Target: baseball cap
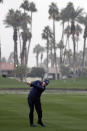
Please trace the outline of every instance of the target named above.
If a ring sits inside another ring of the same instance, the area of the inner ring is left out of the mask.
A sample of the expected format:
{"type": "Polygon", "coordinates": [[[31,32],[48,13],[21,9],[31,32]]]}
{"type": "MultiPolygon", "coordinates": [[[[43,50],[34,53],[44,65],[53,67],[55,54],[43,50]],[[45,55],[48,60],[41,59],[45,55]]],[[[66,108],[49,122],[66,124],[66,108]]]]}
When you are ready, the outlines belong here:
{"type": "Polygon", "coordinates": [[[44,80],[44,81],[46,84],[47,86],[49,84],[49,80],[47,79],[44,80]]]}

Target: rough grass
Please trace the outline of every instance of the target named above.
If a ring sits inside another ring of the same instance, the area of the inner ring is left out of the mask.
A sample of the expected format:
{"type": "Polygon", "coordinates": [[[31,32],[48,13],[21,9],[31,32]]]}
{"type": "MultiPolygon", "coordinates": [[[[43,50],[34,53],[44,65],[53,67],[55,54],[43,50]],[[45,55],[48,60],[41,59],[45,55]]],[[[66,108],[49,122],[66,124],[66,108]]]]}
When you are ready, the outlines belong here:
{"type": "MultiPolygon", "coordinates": [[[[87,89],[87,77],[83,77],[85,78],[81,78],[71,79],[73,78],[62,80],[51,80],[50,83],[47,88],[62,88],[67,89],[65,88],[71,89],[69,88],[76,89],[87,89]]],[[[17,81],[17,80],[6,78],[4,78],[0,77],[0,88],[28,88],[27,84],[22,82],[17,81]]]]}
{"type": "Polygon", "coordinates": [[[71,78],[63,80],[59,80],[55,81],[55,80],[50,81],[50,83],[48,87],[55,88],[62,88],[67,89],[65,88],[71,89],[69,88],[76,89],[87,89],[87,77],[82,78],[81,76],[81,78],[77,78],[75,79],[71,78]]]}
{"type": "Polygon", "coordinates": [[[37,125],[37,115],[35,111],[34,115],[35,115],[34,121],[37,126],[38,127],[33,128],[29,127],[28,114],[29,111],[27,103],[27,95],[0,95],[0,131],[45,131],[43,130],[48,131],[87,131],[87,98],[86,94],[48,94],[44,94],[42,97],[43,116],[43,120],[46,125],[45,129],[37,125]]]}
{"type": "Polygon", "coordinates": [[[0,88],[24,88],[28,85],[26,83],[20,82],[18,80],[7,78],[0,77],[0,88]]]}

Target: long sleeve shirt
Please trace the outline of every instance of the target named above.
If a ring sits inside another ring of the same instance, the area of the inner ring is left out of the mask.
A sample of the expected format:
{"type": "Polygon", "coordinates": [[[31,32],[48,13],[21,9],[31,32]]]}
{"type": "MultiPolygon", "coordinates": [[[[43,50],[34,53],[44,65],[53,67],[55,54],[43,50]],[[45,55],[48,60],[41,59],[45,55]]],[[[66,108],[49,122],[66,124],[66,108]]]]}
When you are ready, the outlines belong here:
{"type": "Polygon", "coordinates": [[[38,80],[33,82],[32,82],[30,86],[32,87],[31,92],[30,90],[29,98],[34,99],[40,99],[40,97],[43,91],[44,91],[46,87],[42,86],[42,82],[38,80]]]}

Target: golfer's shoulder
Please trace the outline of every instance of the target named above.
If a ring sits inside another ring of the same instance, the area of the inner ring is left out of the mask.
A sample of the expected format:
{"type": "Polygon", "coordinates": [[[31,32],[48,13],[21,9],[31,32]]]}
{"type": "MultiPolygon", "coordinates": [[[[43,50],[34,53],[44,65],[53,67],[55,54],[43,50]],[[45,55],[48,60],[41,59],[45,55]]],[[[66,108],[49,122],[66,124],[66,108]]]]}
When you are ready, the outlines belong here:
{"type": "Polygon", "coordinates": [[[39,80],[36,80],[36,83],[41,83],[39,84],[43,83],[39,80]]]}

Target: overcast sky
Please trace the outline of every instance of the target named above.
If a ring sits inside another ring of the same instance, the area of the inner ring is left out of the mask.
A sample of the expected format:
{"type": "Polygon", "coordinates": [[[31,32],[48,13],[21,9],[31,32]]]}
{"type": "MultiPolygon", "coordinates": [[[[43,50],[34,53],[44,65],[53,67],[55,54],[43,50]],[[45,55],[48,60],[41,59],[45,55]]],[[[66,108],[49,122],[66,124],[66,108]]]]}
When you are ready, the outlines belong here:
{"type": "MultiPolygon", "coordinates": [[[[49,17],[48,13],[49,5],[50,5],[52,1],[53,2],[57,3],[57,5],[59,9],[60,10],[66,6],[68,2],[73,2],[75,6],[76,7],[80,6],[78,7],[84,8],[84,9],[87,13],[87,0],[28,0],[31,2],[34,1],[34,2],[36,5],[36,7],[38,11],[35,14],[34,12],[33,19],[33,36],[31,46],[29,60],[29,67],[34,66],[36,63],[35,55],[32,50],[35,45],[39,43],[39,45],[40,43],[43,47],[45,42],[41,39],[41,35],[42,31],[44,28],[44,26],[50,25],[52,28],[52,21],[48,20],[48,15],[49,17]]],[[[5,25],[3,25],[3,20],[5,19],[6,15],[7,14],[9,9],[13,8],[14,9],[18,9],[20,5],[23,1],[24,0],[2,0],[4,1],[3,4],[0,4],[0,38],[2,46],[2,57],[4,57],[8,58],[10,54],[13,50],[13,44],[14,46],[12,38],[13,36],[13,30],[10,28],[5,28],[5,25]]],[[[61,27],[60,26],[59,24],[56,24],[56,33],[58,37],[55,39],[58,41],[60,40],[61,36],[59,31],[61,27]]],[[[82,47],[82,43],[80,43],[80,45],[79,49],[83,48],[82,47]]]]}

